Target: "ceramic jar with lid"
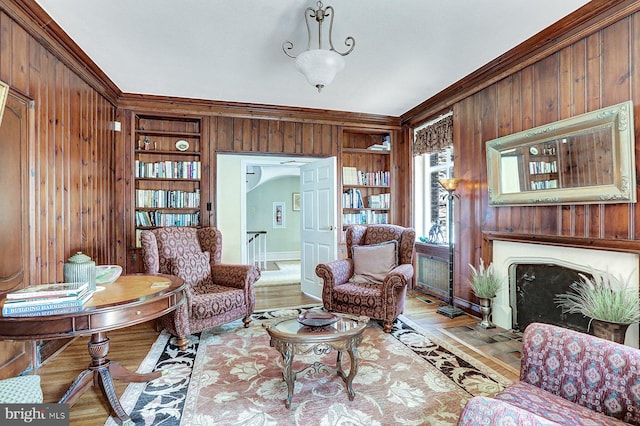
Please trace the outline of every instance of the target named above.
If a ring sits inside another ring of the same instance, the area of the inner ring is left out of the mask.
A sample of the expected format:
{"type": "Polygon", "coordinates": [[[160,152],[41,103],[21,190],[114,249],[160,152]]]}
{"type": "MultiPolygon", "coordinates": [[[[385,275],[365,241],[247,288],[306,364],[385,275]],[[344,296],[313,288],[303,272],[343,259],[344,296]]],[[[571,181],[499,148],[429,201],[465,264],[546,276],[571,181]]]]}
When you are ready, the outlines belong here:
{"type": "Polygon", "coordinates": [[[92,261],[90,257],[78,251],[76,254],[70,257],[64,265],[64,282],[89,282],[89,290],[96,291],[96,266],[94,261],[92,261]]]}

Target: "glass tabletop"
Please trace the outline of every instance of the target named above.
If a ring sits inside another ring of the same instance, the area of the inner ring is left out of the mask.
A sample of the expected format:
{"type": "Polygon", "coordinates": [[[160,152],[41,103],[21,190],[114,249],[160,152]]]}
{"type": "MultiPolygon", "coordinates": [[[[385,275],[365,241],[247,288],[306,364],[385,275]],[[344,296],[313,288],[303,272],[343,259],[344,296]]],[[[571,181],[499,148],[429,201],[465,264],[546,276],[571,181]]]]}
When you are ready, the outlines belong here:
{"type": "Polygon", "coordinates": [[[369,321],[369,317],[353,317],[336,314],[338,318],[337,321],[331,324],[319,327],[313,327],[302,324],[297,317],[280,320],[273,323],[267,327],[268,333],[273,337],[306,340],[330,340],[334,338],[342,338],[361,333],[364,329],[369,321]]]}

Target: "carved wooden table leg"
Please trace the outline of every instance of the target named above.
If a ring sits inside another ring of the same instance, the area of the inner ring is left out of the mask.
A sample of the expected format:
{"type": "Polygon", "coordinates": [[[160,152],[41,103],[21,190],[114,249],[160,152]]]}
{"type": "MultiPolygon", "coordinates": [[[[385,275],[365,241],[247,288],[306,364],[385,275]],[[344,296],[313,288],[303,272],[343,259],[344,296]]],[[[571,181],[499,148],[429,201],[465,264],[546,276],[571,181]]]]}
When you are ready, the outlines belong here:
{"type": "Polygon", "coordinates": [[[349,400],[353,402],[355,395],[355,391],[353,390],[352,383],[357,373],[358,367],[358,361],[357,346],[353,344],[347,349],[348,354],[349,353],[351,364],[348,376],[345,374],[342,368],[342,352],[344,351],[339,351],[337,357],[337,372],[340,377],[344,380],[347,386],[348,396],[349,400]]]}
{"type": "Polygon", "coordinates": [[[105,333],[94,333],[88,343],[88,350],[92,360],[87,369],[80,373],[71,386],[59,402],[68,404],[71,406],[77,401],[84,392],[93,386],[101,384],[102,391],[106,397],[113,412],[117,417],[121,423],[130,423],[130,418],[124,410],[116,394],[112,379],[120,379],[129,382],[143,382],[152,380],[161,376],[161,372],[154,372],[145,374],[141,374],[132,372],[116,362],[112,362],[106,358],[109,347],[109,340],[105,333]]]}
{"type": "Polygon", "coordinates": [[[287,389],[288,393],[285,403],[286,408],[289,409],[291,404],[294,388],[295,384],[296,374],[293,370],[292,366],[293,358],[294,358],[292,345],[285,345],[286,349],[282,351],[283,363],[283,377],[287,385],[287,389]]]}

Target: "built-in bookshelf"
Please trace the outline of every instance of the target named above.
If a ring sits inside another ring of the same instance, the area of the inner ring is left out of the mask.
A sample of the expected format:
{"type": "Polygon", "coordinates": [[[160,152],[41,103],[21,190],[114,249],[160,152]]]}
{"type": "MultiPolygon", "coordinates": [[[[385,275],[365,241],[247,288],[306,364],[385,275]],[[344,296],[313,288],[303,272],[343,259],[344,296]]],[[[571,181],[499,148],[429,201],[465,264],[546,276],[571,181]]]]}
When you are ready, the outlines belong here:
{"type": "Polygon", "coordinates": [[[133,173],[135,182],[133,195],[134,209],[135,247],[140,247],[140,234],[142,230],[166,226],[183,226],[198,227],[202,225],[201,183],[202,179],[202,124],[200,118],[171,117],[140,114],[132,114],[132,139],[134,155],[133,173]]]}
{"type": "Polygon", "coordinates": [[[342,158],[342,225],[357,224],[378,224],[391,223],[391,207],[392,203],[390,163],[391,149],[391,135],[387,133],[358,131],[345,131],[343,135],[342,158]]]}

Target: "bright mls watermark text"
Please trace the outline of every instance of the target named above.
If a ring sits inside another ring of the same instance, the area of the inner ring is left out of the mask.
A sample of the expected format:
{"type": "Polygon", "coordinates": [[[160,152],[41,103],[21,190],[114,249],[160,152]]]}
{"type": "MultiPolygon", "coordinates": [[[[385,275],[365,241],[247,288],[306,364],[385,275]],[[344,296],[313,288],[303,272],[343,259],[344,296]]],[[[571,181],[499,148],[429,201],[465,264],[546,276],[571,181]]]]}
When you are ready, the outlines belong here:
{"type": "Polygon", "coordinates": [[[69,408],[68,404],[0,404],[0,424],[5,426],[29,425],[34,426],[69,426],[69,408]]]}

